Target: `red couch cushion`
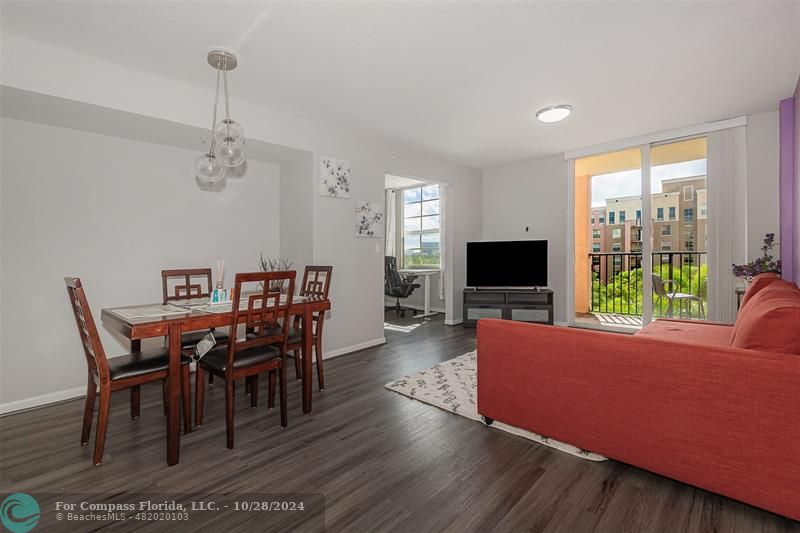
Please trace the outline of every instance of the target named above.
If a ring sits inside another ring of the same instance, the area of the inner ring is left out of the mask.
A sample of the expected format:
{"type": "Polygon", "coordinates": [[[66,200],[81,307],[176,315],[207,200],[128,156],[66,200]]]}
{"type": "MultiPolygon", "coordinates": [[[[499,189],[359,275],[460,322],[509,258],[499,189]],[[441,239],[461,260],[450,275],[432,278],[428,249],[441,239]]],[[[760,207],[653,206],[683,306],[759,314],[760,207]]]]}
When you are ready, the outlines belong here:
{"type": "Polygon", "coordinates": [[[783,353],[800,354],[800,291],[795,284],[782,280],[774,280],[768,285],[755,293],[741,310],[737,319],[732,342],[732,347],[783,353]]]}
{"type": "Polygon", "coordinates": [[[732,326],[696,322],[665,320],[655,320],[636,333],[636,335],[654,339],[672,342],[682,342],[702,345],[731,346],[731,334],[732,326]]]}
{"type": "Polygon", "coordinates": [[[754,277],[747,289],[740,304],[740,309],[743,309],[746,303],[758,292],[769,285],[774,281],[779,280],[780,276],[776,273],[763,273],[754,277]]]}

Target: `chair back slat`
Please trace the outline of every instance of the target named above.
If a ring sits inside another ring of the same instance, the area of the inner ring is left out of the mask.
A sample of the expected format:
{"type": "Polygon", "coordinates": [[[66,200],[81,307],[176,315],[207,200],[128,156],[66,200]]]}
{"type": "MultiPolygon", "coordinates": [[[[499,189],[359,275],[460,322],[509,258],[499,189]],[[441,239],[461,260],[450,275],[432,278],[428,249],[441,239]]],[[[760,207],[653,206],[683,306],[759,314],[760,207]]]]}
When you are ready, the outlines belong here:
{"type": "Polygon", "coordinates": [[[300,296],[313,297],[327,300],[329,291],[332,274],[332,266],[306,266],[300,291],[300,296]]]}
{"type": "Polygon", "coordinates": [[[204,298],[209,298],[212,290],[212,272],[211,268],[195,268],[191,269],[176,269],[162,270],[161,274],[162,278],[162,303],[166,304],[171,301],[183,299],[204,298]],[[177,280],[177,283],[170,287],[170,281],[177,280]]]}
{"type": "Polygon", "coordinates": [[[289,312],[293,302],[296,271],[278,271],[274,272],[240,273],[236,275],[233,292],[233,307],[231,327],[228,343],[228,367],[232,368],[235,353],[248,348],[272,344],[280,344],[284,354],[288,338],[289,312]],[[235,332],[239,324],[244,324],[249,334],[245,340],[237,340],[235,332]],[[281,294],[280,287],[288,286],[286,294],[281,294]],[[246,298],[247,305],[242,310],[241,302],[246,298]]]}
{"type": "Polygon", "coordinates": [[[652,274],[653,289],[657,296],[661,298],[662,297],[667,297],[667,293],[664,282],[660,276],[656,274],[652,274]]]}
{"type": "Polygon", "coordinates": [[[396,257],[390,256],[385,256],[385,288],[389,290],[403,286],[403,281],[398,271],[396,257]]]}
{"type": "Polygon", "coordinates": [[[70,301],[89,370],[91,372],[96,372],[102,381],[108,381],[109,377],[108,363],[85,293],[80,278],[66,277],[65,281],[70,301]]]}

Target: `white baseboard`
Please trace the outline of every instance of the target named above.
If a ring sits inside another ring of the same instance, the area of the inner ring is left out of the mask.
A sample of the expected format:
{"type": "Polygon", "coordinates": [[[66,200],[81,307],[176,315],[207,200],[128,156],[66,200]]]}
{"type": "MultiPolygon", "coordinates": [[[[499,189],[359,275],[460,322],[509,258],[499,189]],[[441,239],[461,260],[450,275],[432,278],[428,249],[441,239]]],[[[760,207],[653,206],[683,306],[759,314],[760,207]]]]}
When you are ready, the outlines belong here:
{"type": "Polygon", "coordinates": [[[85,396],[86,392],[86,385],[74,388],[15,401],[2,404],[0,404],[0,416],[26,410],[85,396]]]}
{"type": "Polygon", "coordinates": [[[323,350],[324,352],[323,359],[328,359],[366,349],[375,346],[381,345],[387,342],[385,337],[379,338],[334,350],[327,351],[323,350]]]}
{"type": "MultiPolygon", "coordinates": [[[[47,394],[24,399],[6,403],[0,405],[0,416],[18,412],[85,396],[86,392],[86,387],[82,386],[75,388],[69,389],[47,394]]],[[[385,336],[380,338],[334,350],[328,351],[324,353],[324,359],[328,359],[354,352],[375,346],[386,344],[385,336]]]]}
{"type": "Polygon", "coordinates": [[[459,319],[446,320],[444,321],[445,325],[455,326],[460,324],[463,323],[463,318],[457,318],[459,319]]]}

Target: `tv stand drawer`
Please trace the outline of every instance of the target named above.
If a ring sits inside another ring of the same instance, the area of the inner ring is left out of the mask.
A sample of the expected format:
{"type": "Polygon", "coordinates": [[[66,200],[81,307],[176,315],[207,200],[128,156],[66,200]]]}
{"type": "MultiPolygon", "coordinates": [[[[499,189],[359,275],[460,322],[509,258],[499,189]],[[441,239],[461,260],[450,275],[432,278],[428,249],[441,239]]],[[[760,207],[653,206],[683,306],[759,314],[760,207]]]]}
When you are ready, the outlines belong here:
{"type": "Polygon", "coordinates": [[[551,303],[552,292],[507,292],[507,304],[529,304],[534,305],[538,304],[542,305],[546,305],[551,303]]]}
{"type": "Polygon", "coordinates": [[[478,305],[483,304],[505,304],[505,300],[506,296],[505,292],[487,291],[483,291],[465,290],[464,295],[464,304],[474,304],[478,305]]]}

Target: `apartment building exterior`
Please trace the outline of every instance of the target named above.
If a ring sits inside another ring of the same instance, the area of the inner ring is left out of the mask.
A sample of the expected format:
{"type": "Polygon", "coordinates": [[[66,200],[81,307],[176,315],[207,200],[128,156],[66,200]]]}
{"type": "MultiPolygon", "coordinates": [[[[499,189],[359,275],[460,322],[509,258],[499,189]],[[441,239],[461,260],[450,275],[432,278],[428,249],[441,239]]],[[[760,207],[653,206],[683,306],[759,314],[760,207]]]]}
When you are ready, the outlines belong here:
{"type": "MultiPolygon", "coordinates": [[[[672,261],[677,266],[695,261],[696,254],[677,254],[677,252],[703,252],[707,250],[707,195],[706,176],[687,177],[662,180],[662,192],[651,194],[652,240],[652,252],[665,252],[661,262],[672,261]]],[[[606,206],[591,209],[592,253],[605,254],[642,253],[642,200],[640,196],[606,198],[606,206]]],[[[612,263],[599,257],[593,257],[593,269],[600,274],[601,279],[605,279],[605,269],[612,264],[615,271],[639,267],[641,257],[625,255],[611,256],[612,263]]]]}

